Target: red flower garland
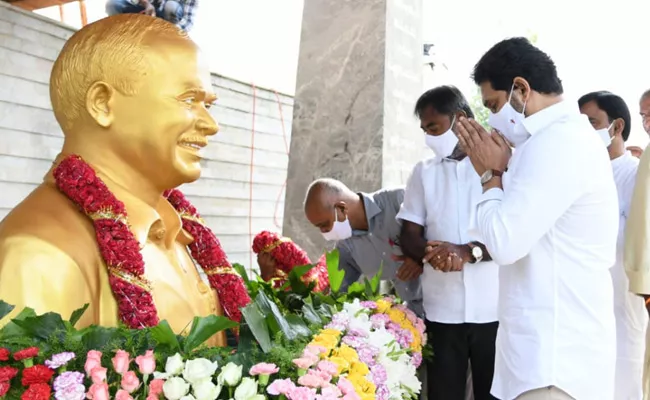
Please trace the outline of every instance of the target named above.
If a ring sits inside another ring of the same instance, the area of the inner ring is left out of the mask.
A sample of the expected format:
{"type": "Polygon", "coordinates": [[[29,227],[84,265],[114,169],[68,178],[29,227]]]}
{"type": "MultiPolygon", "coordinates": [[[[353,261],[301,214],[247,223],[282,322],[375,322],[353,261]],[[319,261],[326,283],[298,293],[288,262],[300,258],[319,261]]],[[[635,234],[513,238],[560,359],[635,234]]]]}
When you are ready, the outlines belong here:
{"type": "MultiPolygon", "coordinates": [[[[278,234],[267,231],[262,231],[254,237],[252,249],[257,255],[261,252],[269,253],[276,262],[276,272],[274,280],[274,286],[278,287],[283,285],[292,269],[297,266],[312,264],[306,252],[288,238],[282,238],[278,234]]],[[[308,283],[316,281],[316,285],[314,291],[319,292],[326,291],[329,287],[329,280],[326,263],[325,255],[322,255],[315,266],[302,277],[303,282],[308,283]]]]}
{"type": "Polygon", "coordinates": [[[182,219],[183,227],[195,240],[189,245],[192,257],[200,265],[207,276],[211,286],[217,291],[220,302],[226,315],[235,322],[241,322],[241,308],[249,304],[251,300],[241,276],[234,270],[214,233],[205,225],[196,209],[184,196],[179,190],[175,189],[165,192],[165,197],[179,213],[182,219]]]}
{"type": "Polygon", "coordinates": [[[11,386],[9,382],[7,381],[3,381],[5,382],[0,382],[0,398],[6,395],[8,392],[11,386]]]}
{"type": "MultiPolygon", "coordinates": [[[[158,325],[159,318],[151,293],[151,284],[144,276],[144,261],[140,251],[139,243],[128,227],[126,208],[111,192],[95,172],[81,157],[74,155],[66,158],[55,168],[54,175],[58,189],[78,206],[93,222],[96,232],[98,246],[109,272],[109,282],[114,296],[118,304],[119,319],[130,328],[136,329],[158,325]]],[[[241,316],[239,308],[251,302],[242,280],[230,266],[218,241],[212,232],[200,220],[193,206],[187,202],[179,191],[173,190],[165,194],[183,219],[183,226],[193,237],[194,241],[190,246],[191,254],[208,276],[212,287],[217,290],[222,305],[227,316],[236,322],[240,322],[241,316]]]]}
{"type": "Polygon", "coordinates": [[[18,371],[16,368],[8,366],[2,366],[4,367],[0,367],[0,382],[10,381],[12,379],[17,375],[18,371]]]}

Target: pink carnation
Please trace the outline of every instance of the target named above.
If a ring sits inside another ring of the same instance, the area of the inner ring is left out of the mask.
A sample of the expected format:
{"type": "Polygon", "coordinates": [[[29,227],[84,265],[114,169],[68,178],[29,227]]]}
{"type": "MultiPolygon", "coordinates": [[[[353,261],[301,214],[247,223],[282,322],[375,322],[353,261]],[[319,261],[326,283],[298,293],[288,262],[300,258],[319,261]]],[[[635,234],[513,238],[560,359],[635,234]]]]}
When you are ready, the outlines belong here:
{"type": "Polygon", "coordinates": [[[275,379],[267,388],[267,392],[272,395],[275,396],[283,395],[287,396],[291,389],[295,388],[295,384],[289,379],[275,379]]]}
{"type": "Polygon", "coordinates": [[[301,376],[298,380],[298,384],[304,386],[311,388],[320,388],[327,385],[329,382],[325,381],[322,377],[317,374],[313,373],[313,370],[311,370],[305,375],[301,376]]]}
{"type": "Polygon", "coordinates": [[[308,358],[302,357],[291,361],[300,369],[306,370],[307,369],[311,367],[317,360],[312,359],[314,358],[308,358]]]}
{"type": "Polygon", "coordinates": [[[337,386],[345,396],[351,393],[355,393],[355,390],[353,384],[348,380],[344,377],[340,377],[338,381],[337,386]]]}
{"type": "Polygon", "coordinates": [[[322,371],[326,373],[331,376],[337,376],[338,374],[338,366],[334,363],[329,361],[323,360],[324,361],[320,361],[317,365],[318,370],[322,371]]]}
{"type": "Polygon", "coordinates": [[[289,400],[315,400],[316,396],[316,390],[306,387],[295,387],[290,390],[287,396],[289,400]]]}
{"type": "Polygon", "coordinates": [[[249,373],[251,376],[264,375],[269,375],[277,373],[279,369],[275,364],[262,362],[255,365],[250,369],[249,373]]]}

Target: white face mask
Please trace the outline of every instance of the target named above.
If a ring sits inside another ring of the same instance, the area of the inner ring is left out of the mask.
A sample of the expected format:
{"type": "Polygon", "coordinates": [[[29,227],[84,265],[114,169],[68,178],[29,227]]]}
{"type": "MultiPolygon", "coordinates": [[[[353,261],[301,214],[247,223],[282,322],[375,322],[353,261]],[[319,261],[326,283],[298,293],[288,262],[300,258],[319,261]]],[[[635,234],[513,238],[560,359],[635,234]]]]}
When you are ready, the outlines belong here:
{"type": "Polygon", "coordinates": [[[609,147],[612,141],[613,141],[613,137],[611,137],[609,131],[613,125],[613,121],[609,126],[610,127],[596,130],[596,132],[599,136],[603,142],[606,147],[609,147]]]}
{"type": "Polygon", "coordinates": [[[347,239],[352,236],[352,229],[349,220],[345,214],[345,220],[341,222],[338,219],[337,215],[336,208],[334,208],[334,220],[333,225],[331,230],[327,232],[322,232],[324,239],[328,241],[338,241],[347,239]]]}
{"type": "Polygon", "coordinates": [[[452,131],[456,118],[454,115],[449,130],[442,134],[437,136],[434,136],[429,134],[425,134],[425,143],[437,156],[446,157],[452,153],[458,142],[458,138],[452,131]]]}
{"type": "Polygon", "coordinates": [[[517,112],[511,105],[511,101],[514,88],[514,83],[513,83],[508,100],[497,113],[489,113],[488,124],[502,133],[506,139],[512,143],[515,147],[525,142],[531,135],[523,129],[515,129],[525,118],[524,112],[526,107],[526,102],[524,102],[523,108],[521,113],[517,112]]]}

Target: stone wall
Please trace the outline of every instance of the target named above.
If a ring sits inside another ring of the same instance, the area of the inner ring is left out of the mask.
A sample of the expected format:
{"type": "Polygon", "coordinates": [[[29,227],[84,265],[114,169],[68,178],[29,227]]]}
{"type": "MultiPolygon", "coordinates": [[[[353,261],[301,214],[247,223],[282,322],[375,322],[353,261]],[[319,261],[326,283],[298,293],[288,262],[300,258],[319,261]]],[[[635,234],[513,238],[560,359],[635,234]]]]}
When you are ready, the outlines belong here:
{"type": "MultiPolygon", "coordinates": [[[[210,110],[221,126],[220,133],[210,139],[212,144],[207,148],[202,178],[198,181],[182,189],[199,209],[207,222],[221,240],[224,248],[232,261],[251,267],[250,242],[254,234],[264,229],[282,232],[285,183],[286,179],[293,107],[293,97],[213,74],[212,82],[219,99],[217,105],[210,110]]],[[[4,216],[32,190],[39,184],[61,147],[63,139],[51,109],[48,84],[51,67],[65,40],[75,32],[72,28],[32,13],[25,12],[0,1],[0,219],[4,216]]]]}

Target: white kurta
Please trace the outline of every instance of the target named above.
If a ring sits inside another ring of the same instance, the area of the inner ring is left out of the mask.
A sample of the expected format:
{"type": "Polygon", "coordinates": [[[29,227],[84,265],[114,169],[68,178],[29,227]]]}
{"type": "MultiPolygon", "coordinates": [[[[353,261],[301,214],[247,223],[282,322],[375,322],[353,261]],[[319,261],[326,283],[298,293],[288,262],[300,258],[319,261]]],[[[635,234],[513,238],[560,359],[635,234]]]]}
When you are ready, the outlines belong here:
{"type": "Polygon", "coordinates": [[[629,291],[629,281],[626,275],[623,264],[624,244],[624,233],[634,187],[639,160],[628,153],[611,161],[618,194],[620,215],[616,265],[611,269],[614,287],[614,308],[616,321],[617,349],[615,391],[615,400],[638,400],[643,398],[642,382],[646,327],[648,322],[648,315],[642,298],[629,291]]]}

